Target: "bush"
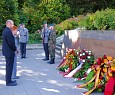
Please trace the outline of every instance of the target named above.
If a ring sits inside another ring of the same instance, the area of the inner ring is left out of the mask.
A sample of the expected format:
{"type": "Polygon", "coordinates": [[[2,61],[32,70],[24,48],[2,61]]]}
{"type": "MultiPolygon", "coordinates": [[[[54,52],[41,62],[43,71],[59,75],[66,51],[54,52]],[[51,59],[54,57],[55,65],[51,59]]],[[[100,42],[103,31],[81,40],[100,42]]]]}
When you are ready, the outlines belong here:
{"type": "Polygon", "coordinates": [[[29,44],[37,44],[42,42],[41,35],[42,34],[40,34],[36,31],[35,33],[29,34],[29,44]]]}
{"type": "Polygon", "coordinates": [[[80,25],[78,26],[84,27],[89,30],[114,30],[115,28],[115,9],[107,9],[103,11],[98,11],[93,14],[88,14],[85,18],[81,19],[81,22],[80,20],[78,24],[80,25]]]}
{"type": "Polygon", "coordinates": [[[69,18],[71,19],[68,19],[64,21],[59,24],[57,24],[55,28],[57,32],[57,36],[59,36],[63,34],[65,30],[69,30],[74,29],[78,27],[78,23],[76,19],[69,18]]]}

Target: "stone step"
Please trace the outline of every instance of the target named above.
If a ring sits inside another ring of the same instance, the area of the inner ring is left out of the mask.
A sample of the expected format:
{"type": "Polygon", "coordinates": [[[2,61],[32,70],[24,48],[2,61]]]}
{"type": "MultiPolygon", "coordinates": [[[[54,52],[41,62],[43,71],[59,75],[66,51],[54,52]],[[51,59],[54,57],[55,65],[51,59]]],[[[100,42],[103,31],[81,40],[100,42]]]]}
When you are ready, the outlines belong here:
{"type": "Polygon", "coordinates": [[[57,46],[56,45],[56,50],[61,51],[61,47],[57,46]]]}
{"type": "Polygon", "coordinates": [[[62,47],[62,44],[60,43],[59,44],[55,44],[57,45],[55,46],[62,47]]]}
{"type": "Polygon", "coordinates": [[[61,54],[59,50],[55,50],[55,53],[60,56],[61,56],[61,54]]]}

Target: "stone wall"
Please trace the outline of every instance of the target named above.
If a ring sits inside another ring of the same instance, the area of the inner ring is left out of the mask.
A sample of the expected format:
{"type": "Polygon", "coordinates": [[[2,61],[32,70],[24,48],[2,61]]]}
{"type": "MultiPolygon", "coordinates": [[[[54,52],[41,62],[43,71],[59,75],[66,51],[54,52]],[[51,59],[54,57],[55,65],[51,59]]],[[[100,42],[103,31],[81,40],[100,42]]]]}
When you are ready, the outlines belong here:
{"type": "Polygon", "coordinates": [[[64,42],[62,46],[62,52],[63,52],[67,51],[65,50],[69,48],[76,49],[80,48],[83,49],[88,49],[92,51],[94,53],[95,57],[98,57],[104,54],[107,55],[111,56],[115,58],[115,31],[97,31],[91,30],[93,31],[84,30],[86,31],[82,30],[68,30],[70,31],[65,31],[65,33],[63,41],[64,42]]]}

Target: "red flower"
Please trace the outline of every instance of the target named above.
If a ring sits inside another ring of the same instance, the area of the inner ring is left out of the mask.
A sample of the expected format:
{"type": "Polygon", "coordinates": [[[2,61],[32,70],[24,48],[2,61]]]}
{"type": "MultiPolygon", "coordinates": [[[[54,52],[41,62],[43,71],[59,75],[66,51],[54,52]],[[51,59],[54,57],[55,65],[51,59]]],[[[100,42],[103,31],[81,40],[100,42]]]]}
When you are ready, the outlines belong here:
{"type": "Polygon", "coordinates": [[[91,53],[90,56],[93,56],[91,53]]]}
{"type": "Polygon", "coordinates": [[[102,58],[98,58],[97,60],[97,64],[100,65],[102,60],[100,59],[102,58]]]}
{"type": "Polygon", "coordinates": [[[98,78],[102,80],[103,78],[103,76],[101,76],[98,78]]]}
{"type": "Polygon", "coordinates": [[[83,59],[83,56],[80,56],[80,59],[83,59]]]}
{"type": "Polygon", "coordinates": [[[82,50],[82,52],[85,52],[85,50],[82,50]]]}
{"type": "Polygon", "coordinates": [[[78,78],[78,80],[81,80],[81,78],[78,78]]]}
{"type": "Polygon", "coordinates": [[[84,77],[88,76],[86,75],[88,74],[84,73],[84,77]]]}
{"type": "Polygon", "coordinates": [[[80,56],[81,52],[80,51],[78,55],[80,56]]]}
{"type": "Polygon", "coordinates": [[[86,56],[83,56],[83,59],[86,59],[86,56]]]}
{"type": "Polygon", "coordinates": [[[104,55],[103,58],[106,59],[107,59],[106,55],[104,55]]]}
{"type": "Polygon", "coordinates": [[[86,56],[88,56],[89,55],[86,51],[86,56]]]}
{"type": "Polygon", "coordinates": [[[98,88],[102,88],[102,86],[104,85],[100,84],[99,83],[98,88]]]}

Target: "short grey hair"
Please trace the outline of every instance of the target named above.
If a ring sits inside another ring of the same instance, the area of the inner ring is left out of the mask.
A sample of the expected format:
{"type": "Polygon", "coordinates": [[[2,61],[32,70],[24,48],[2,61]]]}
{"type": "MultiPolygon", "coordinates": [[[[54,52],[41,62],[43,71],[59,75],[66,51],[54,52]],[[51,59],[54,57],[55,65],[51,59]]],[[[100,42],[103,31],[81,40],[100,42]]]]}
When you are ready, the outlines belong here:
{"type": "Polygon", "coordinates": [[[7,19],[6,24],[10,22],[10,23],[14,24],[13,20],[8,20],[7,19]]]}

